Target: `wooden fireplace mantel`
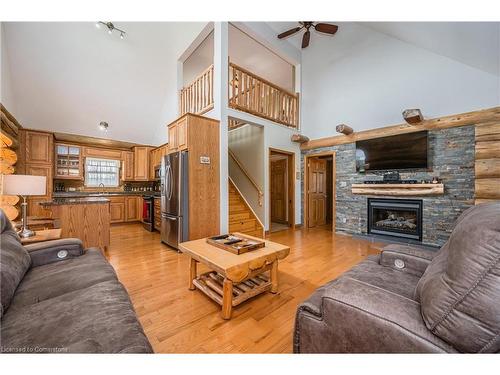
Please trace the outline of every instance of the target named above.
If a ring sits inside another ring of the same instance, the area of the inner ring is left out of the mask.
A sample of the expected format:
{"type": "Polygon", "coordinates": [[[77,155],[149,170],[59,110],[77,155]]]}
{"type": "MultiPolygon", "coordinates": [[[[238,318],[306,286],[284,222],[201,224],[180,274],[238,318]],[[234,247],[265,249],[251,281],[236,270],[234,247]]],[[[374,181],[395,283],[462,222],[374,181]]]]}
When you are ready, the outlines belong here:
{"type": "Polygon", "coordinates": [[[398,196],[410,196],[433,195],[440,195],[444,194],[444,184],[440,183],[436,184],[427,183],[429,184],[352,184],[352,193],[360,195],[375,195],[398,196]]]}

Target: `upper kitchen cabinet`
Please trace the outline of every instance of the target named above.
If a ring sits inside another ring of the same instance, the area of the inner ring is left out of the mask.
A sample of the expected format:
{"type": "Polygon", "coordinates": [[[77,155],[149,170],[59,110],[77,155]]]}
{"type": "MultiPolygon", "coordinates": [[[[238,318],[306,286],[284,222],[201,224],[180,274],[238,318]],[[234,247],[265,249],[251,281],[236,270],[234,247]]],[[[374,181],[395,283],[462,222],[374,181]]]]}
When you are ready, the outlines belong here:
{"type": "Polygon", "coordinates": [[[134,179],[134,152],[130,151],[122,151],[122,177],[123,181],[133,181],[134,179]]]}
{"type": "Polygon", "coordinates": [[[162,157],[167,154],[168,144],[159,147],[152,150],[151,149],[150,156],[150,180],[152,180],[156,179],[155,173],[155,169],[161,165],[162,157]]]}
{"type": "Polygon", "coordinates": [[[26,164],[52,164],[53,156],[53,134],[44,132],[33,131],[27,130],[24,135],[25,139],[25,148],[26,146],[25,160],[24,160],[26,164]]]}
{"type": "Polygon", "coordinates": [[[152,147],[142,146],[135,146],[134,149],[134,181],[148,181],[150,176],[149,175],[150,152],[152,149],[152,147]]]}
{"type": "Polygon", "coordinates": [[[192,119],[194,115],[188,114],[183,116],[179,119],[169,125],[168,126],[168,132],[169,142],[168,144],[169,148],[168,152],[180,151],[188,148],[188,135],[189,119],[192,119]]]}
{"type": "Polygon", "coordinates": [[[79,180],[83,179],[83,175],[82,154],[80,146],[58,143],[56,143],[55,148],[55,173],[54,178],[61,179],[74,179],[79,180]]]}

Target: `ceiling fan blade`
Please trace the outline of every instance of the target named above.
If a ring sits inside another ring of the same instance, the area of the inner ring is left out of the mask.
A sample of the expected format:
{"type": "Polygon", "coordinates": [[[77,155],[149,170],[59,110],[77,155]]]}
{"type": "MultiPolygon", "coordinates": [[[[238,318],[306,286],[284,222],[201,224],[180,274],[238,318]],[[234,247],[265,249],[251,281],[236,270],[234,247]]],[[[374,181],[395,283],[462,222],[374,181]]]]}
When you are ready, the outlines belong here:
{"type": "Polygon", "coordinates": [[[336,25],[324,23],[319,23],[315,25],[314,26],[316,31],[324,33],[333,34],[335,34],[338,30],[338,26],[336,25]]]}
{"type": "Polygon", "coordinates": [[[304,33],[302,41],[302,48],[306,48],[309,44],[310,38],[310,31],[308,30],[304,33]]]}
{"type": "Polygon", "coordinates": [[[297,32],[303,28],[301,27],[298,27],[294,28],[279,34],[278,37],[280,39],[284,38],[296,33],[297,32]]]}

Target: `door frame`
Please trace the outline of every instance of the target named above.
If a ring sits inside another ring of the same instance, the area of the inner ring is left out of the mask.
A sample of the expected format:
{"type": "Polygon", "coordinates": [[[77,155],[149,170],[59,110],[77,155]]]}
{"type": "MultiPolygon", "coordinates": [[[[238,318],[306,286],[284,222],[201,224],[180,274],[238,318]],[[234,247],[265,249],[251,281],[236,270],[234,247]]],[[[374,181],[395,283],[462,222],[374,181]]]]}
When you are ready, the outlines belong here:
{"type": "Polygon", "coordinates": [[[326,156],[332,156],[332,222],[332,232],[335,233],[336,229],[336,198],[335,200],[336,192],[336,151],[325,151],[327,152],[322,152],[304,155],[304,189],[303,196],[304,208],[303,212],[304,222],[304,228],[308,229],[308,216],[309,186],[309,159],[314,158],[326,156]]]}
{"type": "Polygon", "coordinates": [[[279,153],[287,156],[287,186],[288,208],[288,217],[287,219],[289,228],[294,229],[296,228],[295,221],[295,153],[291,151],[288,151],[275,148],[269,147],[268,152],[268,189],[267,193],[269,194],[269,206],[267,210],[269,219],[269,233],[271,230],[271,203],[270,205],[271,197],[271,153],[279,153]]]}

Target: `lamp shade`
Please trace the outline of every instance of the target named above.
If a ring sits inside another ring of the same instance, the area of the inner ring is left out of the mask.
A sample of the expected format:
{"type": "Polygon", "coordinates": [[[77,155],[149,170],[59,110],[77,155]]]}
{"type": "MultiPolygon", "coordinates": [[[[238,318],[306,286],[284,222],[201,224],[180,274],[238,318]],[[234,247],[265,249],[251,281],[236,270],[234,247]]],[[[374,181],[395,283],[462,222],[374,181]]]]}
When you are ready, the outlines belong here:
{"type": "Polygon", "coordinates": [[[46,176],[20,175],[4,175],[3,180],[2,193],[6,195],[19,195],[23,196],[40,195],[46,195],[46,176]]]}

